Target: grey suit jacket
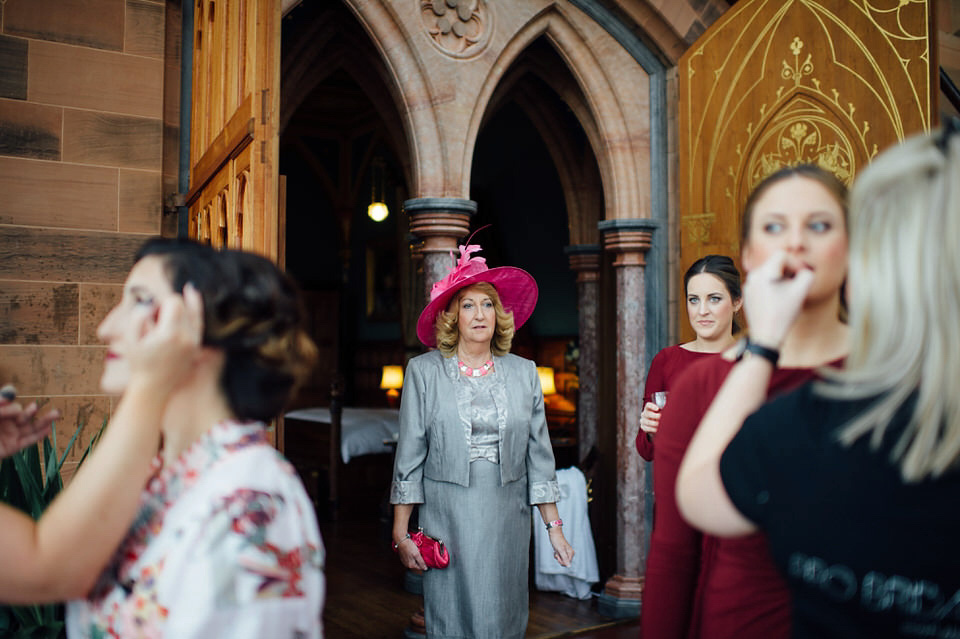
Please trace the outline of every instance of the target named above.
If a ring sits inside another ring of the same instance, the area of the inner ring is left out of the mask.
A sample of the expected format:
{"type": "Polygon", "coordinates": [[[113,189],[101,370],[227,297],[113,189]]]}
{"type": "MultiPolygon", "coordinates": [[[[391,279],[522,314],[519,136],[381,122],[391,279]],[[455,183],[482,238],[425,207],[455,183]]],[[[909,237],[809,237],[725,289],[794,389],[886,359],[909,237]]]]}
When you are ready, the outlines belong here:
{"type": "MultiPolygon", "coordinates": [[[[470,388],[458,371],[456,357],[444,358],[439,351],[432,351],[410,360],[405,373],[400,410],[400,431],[389,500],[394,504],[423,503],[423,477],[464,486],[469,486],[469,445],[472,427],[470,416],[470,388]]],[[[526,477],[530,504],[555,503],[559,497],[554,458],[545,417],[543,397],[534,362],[511,354],[494,358],[496,379],[492,391],[498,418],[501,486],[526,477]]]]}

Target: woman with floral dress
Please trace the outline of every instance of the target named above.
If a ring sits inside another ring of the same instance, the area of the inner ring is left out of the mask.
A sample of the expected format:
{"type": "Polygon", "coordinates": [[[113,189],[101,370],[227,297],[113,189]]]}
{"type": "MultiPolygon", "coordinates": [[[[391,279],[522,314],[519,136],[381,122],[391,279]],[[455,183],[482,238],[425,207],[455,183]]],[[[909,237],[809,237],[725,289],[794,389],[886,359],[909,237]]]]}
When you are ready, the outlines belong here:
{"type": "Polygon", "coordinates": [[[132,390],[130,353],[138,334],[166,300],[193,286],[202,296],[202,344],[189,355],[189,366],[160,409],[162,446],[140,497],[139,512],[117,552],[87,597],[68,603],[67,628],[70,639],[161,637],[177,638],[317,638],[322,636],[321,616],[324,587],[322,568],[324,552],[311,503],[293,469],[267,441],[265,423],[279,413],[315,360],[315,348],[302,329],[303,313],[292,282],[267,259],[238,251],[220,251],[186,240],[151,240],[143,246],[126,281],[121,300],[99,327],[98,334],[109,346],[101,386],[105,392],[123,395],[132,390]]]}

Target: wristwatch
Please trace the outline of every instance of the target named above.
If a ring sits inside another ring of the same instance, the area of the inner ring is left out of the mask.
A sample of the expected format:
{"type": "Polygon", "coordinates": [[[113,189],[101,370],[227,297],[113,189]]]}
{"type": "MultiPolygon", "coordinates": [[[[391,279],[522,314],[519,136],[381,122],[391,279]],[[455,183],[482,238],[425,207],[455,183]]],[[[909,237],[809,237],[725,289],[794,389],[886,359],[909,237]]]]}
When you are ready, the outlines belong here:
{"type": "Polygon", "coordinates": [[[741,361],[747,353],[762,357],[770,362],[773,367],[777,366],[780,353],[779,350],[766,347],[751,341],[749,337],[740,340],[737,348],[736,357],[737,362],[741,361]]]}

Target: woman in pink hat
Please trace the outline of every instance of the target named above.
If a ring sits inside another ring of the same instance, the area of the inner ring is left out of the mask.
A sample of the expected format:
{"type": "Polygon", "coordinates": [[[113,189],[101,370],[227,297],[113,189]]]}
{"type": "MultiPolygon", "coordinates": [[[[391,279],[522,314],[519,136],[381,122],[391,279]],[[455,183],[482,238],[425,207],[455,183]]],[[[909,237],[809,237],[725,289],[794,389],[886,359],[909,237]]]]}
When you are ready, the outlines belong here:
{"type": "Polygon", "coordinates": [[[514,331],[532,315],[538,295],[537,283],[526,271],[513,267],[488,268],[483,258],[470,258],[479,245],[460,246],[460,259],[447,276],[432,286],[431,299],[418,320],[418,337],[426,346],[437,348],[408,362],[400,410],[400,431],[390,495],[394,508],[393,543],[404,567],[426,571],[423,580],[427,637],[431,638],[523,638],[528,618],[528,564],[531,527],[530,505],[537,505],[559,564],[569,566],[575,554],[564,536],[556,504],[559,494],[541,390],[534,362],[509,354],[514,331]],[[446,568],[428,570],[416,544],[410,540],[409,523],[414,504],[419,504],[419,524],[425,533],[444,541],[451,560],[446,568]]]}

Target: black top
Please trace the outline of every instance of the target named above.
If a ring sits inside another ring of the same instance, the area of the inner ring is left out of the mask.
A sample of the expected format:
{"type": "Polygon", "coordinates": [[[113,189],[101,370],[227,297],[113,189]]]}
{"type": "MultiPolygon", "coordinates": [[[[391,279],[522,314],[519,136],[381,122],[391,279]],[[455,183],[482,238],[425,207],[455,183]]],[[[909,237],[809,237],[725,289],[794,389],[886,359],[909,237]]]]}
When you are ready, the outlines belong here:
{"type": "Polygon", "coordinates": [[[765,405],[749,418],[721,457],[721,478],[735,506],[767,534],[774,560],[788,580],[793,600],[793,636],[800,638],[960,637],[960,472],[953,471],[940,478],[907,485],[900,476],[899,466],[890,461],[890,452],[902,432],[913,405],[902,407],[878,449],[871,448],[868,434],[847,448],[837,441],[836,432],[854,416],[869,406],[872,400],[840,401],[826,399],[813,393],[811,383],[765,405]]]}

